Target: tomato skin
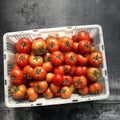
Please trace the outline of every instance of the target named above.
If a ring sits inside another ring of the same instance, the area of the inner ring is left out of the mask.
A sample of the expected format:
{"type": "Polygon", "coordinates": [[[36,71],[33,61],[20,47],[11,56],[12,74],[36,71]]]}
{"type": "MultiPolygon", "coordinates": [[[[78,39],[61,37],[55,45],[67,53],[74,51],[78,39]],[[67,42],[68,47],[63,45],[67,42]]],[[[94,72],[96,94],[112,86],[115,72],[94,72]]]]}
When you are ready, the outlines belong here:
{"type": "Polygon", "coordinates": [[[43,94],[43,95],[46,99],[50,99],[54,97],[54,93],[52,92],[50,88],[48,88],[43,94]]]}
{"type": "Polygon", "coordinates": [[[46,81],[49,83],[53,82],[52,81],[52,79],[54,75],[54,73],[49,73],[51,72],[47,73],[46,77],[46,81]]]}
{"type": "Polygon", "coordinates": [[[45,70],[46,68],[47,73],[48,72],[52,71],[53,67],[53,66],[51,62],[45,62],[45,64],[44,62],[42,66],[45,70]]]}
{"type": "Polygon", "coordinates": [[[47,90],[48,86],[48,85],[47,81],[43,80],[44,81],[39,81],[34,84],[35,91],[40,94],[41,93],[45,92],[47,90]]]}
{"type": "Polygon", "coordinates": [[[72,36],[72,40],[75,42],[77,42],[77,34],[76,34],[72,36]]]}
{"type": "Polygon", "coordinates": [[[44,57],[43,55],[44,61],[45,62],[51,62],[51,53],[47,53],[49,52],[45,53],[44,57]]]}
{"type": "Polygon", "coordinates": [[[92,94],[98,94],[102,93],[103,89],[103,85],[99,82],[95,82],[91,84],[90,84],[89,88],[87,89],[89,89],[89,93],[92,94]]]}
{"type": "Polygon", "coordinates": [[[67,52],[71,50],[73,46],[73,40],[70,38],[65,36],[63,37],[62,37],[58,40],[60,40],[60,48],[62,51],[67,52]]]}
{"type": "Polygon", "coordinates": [[[48,38],[46,43],[47,45],[48,50],[49,52],[58,51],[59,50],[59,46],[58,42],[56,38],[51,37],[49,38],[48,38]]]}
{"type": "Polygon", "coordinates": [[[77,63],[80,65],[84,66],[88,64],[88,59],[89,55],[87,55],[77,54],[77,63]]]}
{"type": "Polygon", "coordinates": [[[81,40],[79,43],[78,47],[80,52],[80,53],[85,54],[87,54],[91,52],[91,47],[92,45],[90,41],[85,40],[81,40]]]}
{"type": "Polygon", "coordinates": [[[31,80],[33,79],[33,77],[31,73],[33,72],[33,68],[29,65],[25,66],[23,69],[24,79],[31,80]]]}
{"type": "Polygon", "coordinates": [[[71,97],[72,93],[71,89],[67,86],[63,86],[65,87],[62,87],[61,92],[60,90],[61,96],[63,99],[67,99],[71,97]]]}
{"type": "Polygon", "coordinates": [[[82,95],[87,95],[89,93],[88,88],[88,86],[85,87],[80,89],[79,87],[78,92],[79,93],[82,95]]]}
{"type": "Polygon", "coordinates": [[[36,94],[34,87],[31,87],[27,89],[27,94],[28,98],[30,101],[34,101],[37,100],[39,95],[38,94],[37,92],[36,94]]]}
{"type": "Polygon", "coordinates": [[[103,60],[102,53],[98,52],[92,52],[89,56],[88,60],[90,65],[94,67],[99,67],[103,62],[103,60]]]}
{"type": "Polygon", "coordinates": [[[10,92],[15,99],[22,99],[26,96],[27,90],[26,86],[23,84],[17,86],[15,85],[11,85],[10,90],[10,92]]]}
{"type": "Polygon", "coordinates": [[[17,52],[22,53],[30,53],[31,49],[31,41],[27,38],[22,38],[17,42],[16,42],[14,47],[17,52]]]}
{"type": "Polygon", "coordinates": [[[39,38],[39,37],[35,39],[32,41],[32,50],[33,54],[38,55],[42,55],[46,53],[47,51],[47,46],[45,40],[43,38],[39,38]]]}
{"type": "Polygon", "coordinates": [[[77,38],[78,41],[85,40],[90,40],[90,36],[88,32],[86,31],[80,31],[79,33],[78,31],[77,38]]]}
{"type": "Polygon", "coordinates": [[[29,59],[29,63],[31,67],[42,66],[43,62],[43,58],[40,56],[34,55],[30,55],[29,59]]]}
{"type": "Polygon", "coordinates": [[[40,81],[45,79],[47,72],[45,68],[44,70],[44,68],[40,66],[36,66],[33,70],[32,74],[34,79],[37,80],[39,80],[40,81]]]}
{"type": "Polygon", "coordinates": [[[74,42],[73,45],[73,49],[72,47],[73,51],[73,52],[78,53],[79,51],[79,46],[78,48],[79,43],[78,42],[74,42]]]}
{"type": "Polygon", "coordinates": [[[56,74],[60,74],[64,75],[64,65],[61,65],[54,68],[54,73],[56,74]]]}
{"type": "Polygon", "coordinates": [[[11,70],[10,75],[10,82],[14,85],[18,85],[22,84],[24,76],[23,71],[21,69],[17,69],[17,67],[15,70],[15,68],[11,70]]]}
{"type": "Polygon", "coordinates": [[[73,85],[77,88],[83,88],[87,86],[87,78],[86,77],[82,75],[83,76],[74,76],[73,79],[73,85]]]}
{"type": "Polygon", "coordinates": [[[77,61],[77,57],[75,53],[73,52],[67,52],[65,55],[65,62],[67,65],[71,65],[72,66],[76,65],[77,61]]]}
{"type": "Polygon", "coordinates": [[[16,58],[16,62],[18,66],[23,67],[29,64],[29,55],[24,53],[19,53],[21,54],[17,53],[16,58]]]}
{"type": "Polygon", "coordinates": [[[60,66],[64,61],[64,54],[60,51],[54,51],[51,55],[51,62],[53,65],[60,66]]]}
{"type": "Polygon", "coordinates": [[[75,69],[74,74],[78,76],[85,75],[86,75],[87,71],[87,67],[86,66],[82,67],[84,66],[79,66],[75,67],[75,69]]]}
{"type": "Polygon", "coordinates": [[[87,70],[87,74],[86,75],[89,80],[93,81],[97,81],[101,76],[101,72],[98,68],[94,67],[89,67],[87,70]]]}
{"type": "Polygon", "coordinates": [[[67,87],[71,86],[72,82],[72,77],[69,75],[63,75],[63,86],[69,86],[67,87]]]}
{"type": "Polygon", "coordinates": [[[59,85],[63,84],[63,75],[59,74],[54,74],[53,79],[52,77],[52,81],[55,85],[59,85]]]}

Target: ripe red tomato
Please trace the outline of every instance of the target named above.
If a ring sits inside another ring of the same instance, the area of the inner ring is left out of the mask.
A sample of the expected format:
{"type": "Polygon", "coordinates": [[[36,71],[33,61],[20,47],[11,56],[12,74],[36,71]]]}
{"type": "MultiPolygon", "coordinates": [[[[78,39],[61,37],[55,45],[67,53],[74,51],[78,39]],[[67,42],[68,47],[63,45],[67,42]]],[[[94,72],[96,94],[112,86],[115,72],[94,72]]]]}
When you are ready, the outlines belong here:
{"type": "Polygon", "coordinates": [[[23,67],[29,64],[29,55],[24,53],[19,53],[21,54],[17,54],[16,57],[16,62],[18,66],[23,67]]]}
{"type": "Polygon", "coordinates": [[[92,94],[97,94],[102,93],[103,89],[103,85],[99,82],[95,82],[91,84],[90,84],[89,88],[87,89],[89,89],[89,93],[92,94]]]}
{"type": "Polygon", "coordinates": [[[79,48],[78,47],[79,43],[78,42],[74,42],[73,45],[73,49],[72,47],[73,52],[78,53],[79,52],[79,48]]]}
{"type": "Polygon", "coordinates": [[[48,72],[52,71],[53,67],[52,63],[50,62],[46,62],[42,64],[44,65],[42,66],[45,70],[46,68],[47,73],[48,72]]]}
{"type": "Polygon", "coordinates": [[[72,70],[72,66],[68,65],[64,65],[64,73],[66,74],[70,74],[72,70]]]}
{"type": "Polygon", "coordinates": [[[77,54],[77,62],[78,64],[83,66],[87,65],[88,61],[88,59],[89,55],[87,55],[77,54]]]}
{"type": "Polygon", "coordinates": [[[71,86],[72,82],[72,77],[69,75],[63,75],[63,86],[69,86],[67,87],[71,86]]]}
{"type": "Polygon", "coordinates": [[[86,31],[80,31],[79,33],[78,31],[77,38],[78,41],[85,40],[90,40],[90,36],[88,32],[86,31]]]}
{"type": "Polygon", "coordinates": [[[73,46],[73,40],[70,38],[65,36],[63,37],[62,37],[58,40],[60,40],[60,48],[61,50],[66,52],[71,50],[73,46]]]}
{"type": "Polygon", "coordinates": [[[10,75],[10,82],[14,85],[18,85],[22,84],[24,76],[23,71],[21,69],[17,69],[17,67],[15,70],[15,68],[11,70],[10,75]]]}
{"type": "Polygon", "coordinates": [[[73,79],[73,85],[77,88],[83,88],[87,86],[87,78],[84,76],[74,76],[73,79]]]}
{"type": "Polygon", "coordinates": [[[59,85],[63,84],[63,75],[59,74],[54,74],[53,79],[52,77],[52,81],[55,85],[59,85]]]}
{"type": "Polygon", "coordinates": [[[33,72],[33,68],[29,65],[25,66],[23,69],[24,79],[31,80],[33,79],[32,72],[33,72]]]}
{"type": "Polygon", "coordinates": [[[77,55],[73,52],[67,52],[65,55],[65,63],[68,65],[72,65],[70,66],[76,65],[77,61],[77,55]]]}
{"type": "Polygon", "coordinates": [[[47,42],[47,47],[49,52],[58,51],[59,50],[59,46],[58,41],[56,38],[50,37],[49,39],[48,37],[46,44],[47,42]]]}
{"type": "Polygon", "coordinates": [[[32,74],[34,79],[37,80],[39,80],[40,81],[45,79],[47,72],[45,68],[44,70],[44,68],[40,66],[36,66],[33,70],[32,74]]]}
{"type": "Polygon", "coordinates": [[[53,65],[60,66],[64,61],[64,54],[60,51],[54,51],[51,55],[51,61],[53,65]]]}
{"type": "Polygon", "coordinates": [[[26,38],[22,38],[17,42],[16,42],[14,47],[17,52],[22,53],[30,53],[31,49],[31,43],[30,39],[26,38]]]}
{"type": "Polygon", "coordinates": [[[87,71],[87,67],[85,66],[79,66],[75,67],[75,69],[74,74],[78,76],[85,75],[86,75],[87,71]]]}
{"type": "Polygon", "coordinates": [[[78,43],[80,44],[78,45],[80,53],[85,54],[92,52],[91,51],[91,47],[92,45],[90,41],[86,40],[82,40],[78,43]]]}
{"type": "Polygon", "coordinates": [[[103,60],[102,53],[98,52],[94,52],[90,54],[88,60],[90,65],[94,67],[99,67],[103,62],[103,60]]]}
{"type": "Polygon", "coordinates": [[[77,42],[77,34],[76,34],[72,36],[72,40],[75,42],[77,42]]]}
{"type": "Polygon", "coordinates": [[[64,75],[64,65],[60,65],[62,66],[58,66],[54,68],[54,73],[56,74],[60,74],[64,75]]]}

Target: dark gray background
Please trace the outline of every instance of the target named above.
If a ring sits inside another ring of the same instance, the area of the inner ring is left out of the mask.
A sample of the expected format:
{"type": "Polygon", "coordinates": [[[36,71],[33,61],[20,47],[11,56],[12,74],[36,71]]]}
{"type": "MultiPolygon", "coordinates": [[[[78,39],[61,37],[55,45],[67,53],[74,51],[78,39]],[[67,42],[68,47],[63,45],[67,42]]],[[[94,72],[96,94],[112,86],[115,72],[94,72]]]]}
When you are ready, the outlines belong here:
{"type": "Polygon", "coordinates": [[[42,119],[46,120],[50,119],[55,120],[68,120],[66,119],[73,120],[115,120],[120,119],[120,72],[120,47],[119,49],[120,41],[120,0],[0,0],[0,79],[0,120],[23,120],[27,119],[31,120],[36,119],[34,120],[42,119]],[[3,69],[3,62],[2,51],[3,47],[2,42],[2,37],[4,33],[12,31],[28,30],[30,29],[54,27],[66,26],[79,25],[87,25],[90,24],[98,24],[102,26],[103,30],[106,53],[107,62],[109,77],[110,92],[111,94],[109,99],[103,101],[72,104],[45,107],[25,108],[9,109],[5,107],[4,102],[4,92],[3,69]]]}

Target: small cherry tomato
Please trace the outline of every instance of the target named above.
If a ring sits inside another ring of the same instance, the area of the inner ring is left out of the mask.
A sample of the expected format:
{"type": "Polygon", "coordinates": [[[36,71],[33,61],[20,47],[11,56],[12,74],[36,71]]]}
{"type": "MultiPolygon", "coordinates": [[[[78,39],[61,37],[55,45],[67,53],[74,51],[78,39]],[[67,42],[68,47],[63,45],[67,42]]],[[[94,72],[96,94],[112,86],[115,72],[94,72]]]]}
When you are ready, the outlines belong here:
{"type": "Polygon", "coordinates": [[[54,68],[54,73],[56,74],[60,74],[64,75],[65,74],[64,69],[65,68],[64,65],[61,65],[54,68]]]}
{"type": "Polygon", "coordinates": [[[46,77],[46,81],[49,83],[53,82],[52,81],[52,79],[54,75],[54,73],[47,73],[46,77]]]}
{"type": "Polygon", "coordinates": [[[75,69],[74,74],[78,76],[85,75],[86,75],[87,71],[87,67],[83,66],[85,67],[81,66],[79,66],[75,67],[75,69]]]}
{"type": "Polygon", "coordinates": [[[78,48],[79,43],[78,42],[74,42],[73,45],[73,49],[72,47],[73,52],[78,53],[79,51],[79,46],[78,48]]]}
{"type": "Polygon", "coordinates": [[[64,65],[64,73],[67,74],[71,73],[72,69],[72,66],[68,65],[64,65]]]}

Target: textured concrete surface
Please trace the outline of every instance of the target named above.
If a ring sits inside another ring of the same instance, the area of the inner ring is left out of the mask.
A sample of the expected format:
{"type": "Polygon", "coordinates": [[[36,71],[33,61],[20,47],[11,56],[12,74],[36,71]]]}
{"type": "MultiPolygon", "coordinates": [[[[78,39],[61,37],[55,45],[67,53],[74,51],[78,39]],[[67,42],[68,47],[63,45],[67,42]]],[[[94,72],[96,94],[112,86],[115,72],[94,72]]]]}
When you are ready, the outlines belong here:
{"type": "Polygon", "coordinates": [[[34,120],[42,119],[46,120],[50,119],[55,120],[87,120],[116,120],[120,119],[120,75],[119,71],[120,67],[120,22],[120,1],[118,0],[114,1],[114,0],[74,0],[0,0],[0,58],[1,56],[0,63],[0,68],[1,66],[0,73],[1,78],[0,81],[0,120],[27,120],[25,119],[34,120]],[[81,25],[85,25],[88,24],[100,24],[103,29],[106,52],[107,61],[109,77],[110,91],[111,94],[108,100],[100,101],[99,103],[93,102],[82,103],[57,106],[40,107],[30,108],[26,108],[10,109],[5,107],[4,102],[4,89],[3,72],[2,43],[2,37],[4,33],[12,31],[16,31],[34,29],[38,28],[57,27],[62,26],[81,25]]]}

